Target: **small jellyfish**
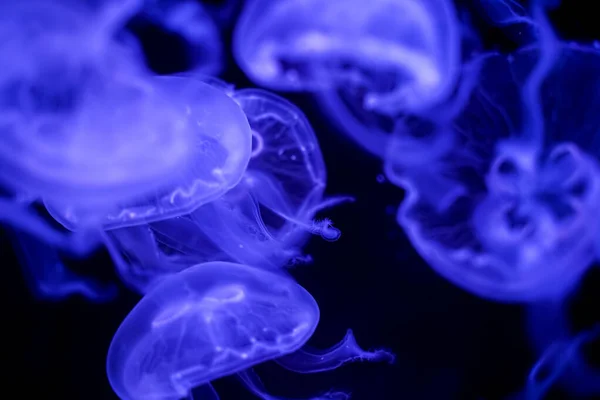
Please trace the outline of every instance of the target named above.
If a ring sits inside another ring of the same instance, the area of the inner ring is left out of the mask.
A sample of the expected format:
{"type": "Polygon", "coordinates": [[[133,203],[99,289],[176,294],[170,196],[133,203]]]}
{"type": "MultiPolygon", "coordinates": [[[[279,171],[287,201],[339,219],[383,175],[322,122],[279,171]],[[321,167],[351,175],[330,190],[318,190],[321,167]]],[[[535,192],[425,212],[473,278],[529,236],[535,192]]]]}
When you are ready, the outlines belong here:
{"type": "Polygon", "coordinates": [[[222,68],[223,54],[222,40],[217,26],[202,4],[192,0],[144,0],[139,19],[160,25],[165,29],[179,35],[184,39],[188,49],[187,54],[189,61],[189,72],[211,75],[217,75],[222,68]]]}
{"type": "Polygon", "coordinates": [[[102,284],[90,278],[81,276],[67,269],[59,256],[58,251],[52,246],[25,233],[9,229],[9,235],[18,260],[24,270],[24,274],[32,294],[40,300],[53,301],[60,301],[74,295],[80,295],[91,301],[100,303],[113,300],[117,293],[116,285],[102,284]]]}
{"type": "Polygon", "coordinates": [[[283,1],[255,0],[247,2],[234,33],[234,55],[241,68],[255,83],[271,89],[285,91],[308,91],[316,94],[329,117],[362,146],[377,156],[383,156],[385,145],[384,139],[399,112],[421,113],[446,100],[454,90],[460,69],[460,37],[458,21],[452,4],[447,0],[404,1],[380,0],[367,2],[336,0],[327,2],[287,0],[283,1]]]}
{"type": "Polygon", "coordinates": [[[245,112],[251,127],[253,146],[248,167],[238,185],[218,199],[202,206],[187,215],[154,222],[144,227],[111,230],[108,234],[114,259],[121,274],[139,291],[165,273],[174,273],[184,268],[198,263],[212,261],[231,261],[266,268],[278,268],[306,259],[301,250],[311,233],[332,241],[341,235],[328,219],[314,220],[318,211],[352,199],[345,197],[323,199],[326,182],[326,172],[319,145],[312,129],[300,110],[282,98],[261,90],[245,89],[231,94],[245,112]],[[125,254],[126,260],[122,260],[120,253],[125,254]]]}
{"type": "Polygon", "coordinates": [[[289,277],[244,265],[222,262],[215,262],[197,265],[164,280],[150,291],[134,308],[119,327],[110,346],[107,359],[107,372],[112,388],[121,399],[179,399],[187,396],[192,388],[208,383],[212,380],[239,372],[254,365],[298,350],[312,336],[319,319],[319,309],[313,297],[289,277]]]}
{"type": "Polygon", "coordinates": [[[580,45],[554,42],[546,36],[540,43],[549,48],[527,47],[509,56],[490,54],[484,58],[478,81],[464,109],[454,120],[450,138],[428,162],[429,168],[411,168],[410,162],[398,166],[402,153],[388,157],[386,171],[390,180],[405,187],[409,191],[398,213],[398,220],[423,258],[440,274],[464,289],[484,297],[500,301],[530,301],[563,296],[572,289],[594,258],[594,243],[598,235],[596,222],[600,217],[600,174],[596,108],[600,101],[600,53],[596,48],[580,45]]]}
{"type": "MultiPolygon", "coordinates": [[[[238,104],[220,90],[200,81],[181,76],[154,77],[153,86],[162,99],[169,102],[171,108],[177,107],[179,112],[175,119],[194,135],[187,151],[189,156],[184,163],[162,186],[150,191],[149,187],[146,192],[128,201],[114,204],[111,210],[101,217],[100,224],[105,229],[113,229],[144,224],[154,221],[170,218],[190,213],[200,206],[220,197],[239,182],[246,169],[251,151],[251,133],[247,119],[238,104]]],[[[99,216],[96,210],[79,209],[68,204],[46,203],[50,212],[61,224],[74,231],[87,220],[99,216]]],[[[147,122],[152,123],[152,117],[147,122]]]]}

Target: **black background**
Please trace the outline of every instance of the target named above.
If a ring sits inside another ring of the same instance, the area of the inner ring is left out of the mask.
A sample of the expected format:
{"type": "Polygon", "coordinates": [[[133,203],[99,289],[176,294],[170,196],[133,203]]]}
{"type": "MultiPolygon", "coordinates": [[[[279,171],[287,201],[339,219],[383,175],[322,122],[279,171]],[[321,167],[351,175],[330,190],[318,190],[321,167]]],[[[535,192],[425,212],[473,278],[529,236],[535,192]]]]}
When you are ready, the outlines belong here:
{"type": "MultiPolygon", "coordinates": [[[[535,358],[526,337],[523,307],[485,301],[458,289],[434,273],[415,252],[395,221],[394,212],[403,196],[403,191],[386,182],[379,183],[377,177],[382,173],[379,161],[370,157],[334,129],[319,112],[309,96],[286,96],[305,111],[320,141],[328,170],[328,193],[354,195],[358,202],[337,207],[326,214],[343,233],[339,241],[331,243],[315,238],[306,249],[314,258],[314,264],[294,270],[294,277],[314,296],[321,308],[321,323],[309,344],[320,347],[331,346],[342,338],[347,328],[353,329],[360,344],[367,348],[382,346],[392,349],[397,355],[396,365],[352,364],[332,372],[313,375],[294,375],[268,363],[256,368],[273,394],[296,398],[306,397],[333,388],[351,390],[354,399],[500,399],[519,390],[535,358]]],[[[39,398],[92,400],[116,399],[105,375],[105,357],[112,335],[139,297],[123,288],[117,301],[106,304],[92,304],[76,297],[59,303],[39,302],[31,296],[7,240],[2,240],[3,277],[0,290],[3,307],[0,325],[3,398],[39,398]]],[[[141,37],[151,67],[158,73],[176,72],[185,68],[184,46],[180,39],[152,27],[132,24],[131,29],[141,37]]],[[[573,0],[552,13],[552,22],[561,38],[590,41],[599,32],[594,26],[594,2],[573,0]]],[[[512,44],[499,29],[489,27],[474,11],[474,3],[463,1],[458,4],[467,14],[488,48],[510,49],[512,44]]],[[[589,276],[573,307],[573,319],[590,321],[597,317],[590,312],[591,293],[598,291],[597,277],[589,276]]],[[[81,268],[106,280],[117,280],[107,255],[101,252],[81,268]]],[[[253,398],[233,377],[214,382],[223,400],[253,398]]],[[[227,66],[222,78],[241,87],[252,87],[228,54],[227,66]]],[[[230,18],[219,12],[220,1],[210,1],[211,8],[222,21],[225,44],[229,46],[234,12],[230,18]]],[[[557,392],[554,398],[565,398],[565,394],[557,392]]]]}

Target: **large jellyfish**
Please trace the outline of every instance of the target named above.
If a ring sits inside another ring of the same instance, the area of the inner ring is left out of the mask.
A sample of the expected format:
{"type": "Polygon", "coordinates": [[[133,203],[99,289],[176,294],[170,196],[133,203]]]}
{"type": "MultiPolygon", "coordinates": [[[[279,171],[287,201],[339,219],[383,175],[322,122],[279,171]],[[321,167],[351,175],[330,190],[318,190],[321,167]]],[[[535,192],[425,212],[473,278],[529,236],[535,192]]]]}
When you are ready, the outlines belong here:
{"type": "Polygon", "coordinates": [[[317,93],[328,116],[338,123],[345,132],[373,154],[384,156],[386,133],[389,129],[390,119],[399,112],[420,113],[447,99],[455,89],[460,63],[460,32],[453,5],[447,0],[412,1],[408,0],[344,1],[248,0],[234,34],[234,54],[243,71],[256,83],[275,90],[292,91],[308,91],[317,93]]]}
{"type": "Polygon", "coordinates": [[[407,189],[408,193],[398,213],[398,220],[419,252],[436,271],[459,286],[481,296],[501,301],[527,301],[566,295],[588,267],[594,256],[593,243],[598,234],[600,182],[597,108],[600,103],[600,52],[595,47],[557,42],[542,23],[541,45],[522,49],[509,56],[493,54],[485,56],[478,83],[462,113],[454,121],[452,139],[437,147],[437,158],[419,166],[404,162],[401,147],[391,149],[386,167],[389,178],[407,189]]]}
{"type": "MultiPolygon", "coordinates": [[[[215,262],[196,265],[159,283],[144,297],[123,322],[114,337],[108,353],[107,370],[111,385],[121,399],[177,399],[188,396],[192,388],[208,384],[212,380],[237,373],[251,390],[266,399],[271,399],[250,371],[242,372],[252,366],[265,361],[292,354],[290,359],[282,359],[281,365],[294,371],[309,373],[333,369],[348,361],[363,360],[393,362],[394,358],[391,353],[382,350],[367,352],[358,347],[350,331],[342,342],[330,350],[316,353],[300,349],[313,333],[319,321],[319,309],[313,297],[284,273],[275,273],[244,265],[222,262],[215,262]]],[[[346,398],[338,396],[325,398],[346,398]]]]}
{"type": "Polygon", "coordinates": [[[161,26],[168,31],[181,35],[188,49],[186,54],[189,59],[189,70],[199,74],[216,75],[222,70],[223,58],[223,51],[222,42],[218,28],[212,18],[200,3],[192,0],[144,0],[141,12],[137,19],[143,23],[147,21],[161,26]]]}
{"type": "MultiPolygon", "coordinates": [[[[116,203],[99,221],[104,229],[112,229],[143,224],[154,221],[179,216],[191,212],[200,206],[217,198],[239,183],[250,159],[252,135],[246,117],[237,103],[222,91],[198,80],[181,76],[154,77],[152,84],[163,100],[169,102],[172,109],[178,108],[178,115],[173,116],[180,125],[193,134],[184,164],[157,188],[146,192],[125,202],[116,203]]],[[[82,209],[69,204],[59,204],[47,203],[50,212],[58,221],[71,230],[76,230],[88,220],[99,216],[96,210],[82,209]]]]}
{"type": "Polygon", "coordinates": [[[286,100],[262,90],[244,89],[231,94],[246,114],[252,130],[253,148],[249,164],[241,181],[222,197],[194,210],[187,215],[154,222],[148,225],[113,230],[108,232],[112,254],[123,252],[128,261],[119,263],[120,256],[115,255],[120,272],[137,290],[141,290],[156,277],[202,262],[213,261],[232,261],[267,268],[279,268],[291,262],[302,262],[305,258],[300,250],[310,234],[318,234],[328,240],[336,240],[341,233],[326,219],[314,221],[316,211],[348,199],[343,197],[323,199],[326,181],[325,167],[317,140],[309,124],[301,111],[286,100]]]}
{"type": "MultiPolygon", "coordinates": [[[[33,202],[43,199],[52,204],[70,204],[90,212],[102,214],[119,202],[127,200],[161,186],[184,166],[193,154],[194,130],[185,121],[181,107],[150,84],[150,75],[142,63],[132,41],[127,39],[117,41],[114,34],[134,10],[130,1],[117,6],[111,2],[101,9],[93,12],[81,3],[66,0],[53,2],[27,0],[18,2],[3,2],[0,6],[0,63],[3,67],[0,76],[0,129],[3,139],[0,145],[0,183],[14,196],[28,197],[33,202]]],[[[3,198],[1,218],[12,224],[18,215],[24,215],[23,204],[3,198]]],[[[50,229],[33,233],[55,240],[50,229]]],[[[34,231],[28,221],[18,226],[34,231]]]]}

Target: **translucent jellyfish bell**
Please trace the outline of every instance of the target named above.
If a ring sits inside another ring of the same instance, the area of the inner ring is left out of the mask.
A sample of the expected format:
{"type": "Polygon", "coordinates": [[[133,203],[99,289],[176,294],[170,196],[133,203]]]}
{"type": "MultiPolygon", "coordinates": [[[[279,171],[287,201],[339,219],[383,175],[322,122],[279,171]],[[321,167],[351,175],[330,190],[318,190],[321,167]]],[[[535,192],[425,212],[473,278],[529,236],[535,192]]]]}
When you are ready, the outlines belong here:
{"type": "Polygon", "coordinates": [[[424,108],[446,97],[453,88],[458,70],[460,44],[458,24],[452,4],[446,0],[378,0],[369,2],[341,0],[324,1],[314,0],[287,0],[281,1],[253,0],[247,2],[234,33],[234,54],[243,71],[256,83],[275,90],[296,90],[318,92],[346,85],[363,94],[364,106],[393,114],[400,109],[416,110],[424,108]]]}
{"type": "MultiPolygon", "coordinates": [[[[104,229],[112,229],[143,224],[189,213],[204,204],[220,197],[239,182],[246,169],[251,152],[251,133],[247,119],[237,103],[220,90],[197,80],[180,76],[156,77],[152,82],[157,94],[172,107],[176,107],[178,114],[172,117],[186,130],[193,135],[189,144],[184,165],[172,173],[168,181],[163,182],[162,186],[140,195],[129,201],[114,204],[111,210],[100,221],[104,229]]],[[[98,212],[79,209],[69,205],[60,205],[50,204],[48,208],[52,215],[67,228],[74,230],[87,220],[95,217],[98,212]]],[[[148,113],[152,112],[160,114],[160,109],[149,109],[148,113]]],[[[153,121],[149,114],[148,124],[153,121]]]]}
{"type": "Polygon", "coordinates": [[[598,236],[599,205],[600,187],[599,147],[597,137],[600,73],[600,53],[596,48],[569,44],[559,44],[551,64],[544,50],[540,56],[537,48],[525,48],[510,56],[492,55],[486,58],[477,85],[464,110],[454,121],[452,142],[429,163],[430,168],[411,169],[396,162],[403,154],[388,158],[387,173],[407,188],[408,194],[398,213],[398,220],[419,252],[436,271],[457,285],[480,296],[502,301],[530,301],[564,296],[578,280],[594,258],[594,242],[598,236]]]}
{"type": "Polygon", "coordinates": [[[172,175],[190,156],[191,131],[182,126],[178,112],[169,102],[160,98],[147,81],[149,74],[131,47],[114,40],[114,34],[123,16],[111,8],[108,12],[93,13],[78,2],[25,0],[17,2],[3,2],[0,6],[0,62],[3,66],[0,76],[0,129],[3,139],[0,145],[0,180],[8,189],[52,202],[68,203],[93,209],[104,207],[142,193],[159,185],[172,175]]]}
{"type": "Polygon", "coordinates": [[[290,278],[240,264],[216,262],[197,265],[163,281],[144,297],[122,323],[114,337],[108,352],[107,371],[111,386],[121,399],[179,399],[186,396],[192,388],[240,371],[259,363],[294,351],[301,347],[313,333],[319,320],[319,309],[312,296],[290,278]]]}

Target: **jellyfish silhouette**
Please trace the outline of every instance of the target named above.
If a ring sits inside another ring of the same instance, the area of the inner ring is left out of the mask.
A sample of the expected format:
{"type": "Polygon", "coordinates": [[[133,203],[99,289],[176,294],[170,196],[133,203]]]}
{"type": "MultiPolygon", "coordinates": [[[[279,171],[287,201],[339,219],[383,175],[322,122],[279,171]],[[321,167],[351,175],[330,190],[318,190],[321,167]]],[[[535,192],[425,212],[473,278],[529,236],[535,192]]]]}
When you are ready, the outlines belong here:
{"type": "MultiPolygon", "coordinates": [[[[172,107],[178,106],[179,115],[174,116],[175,120],[183,129],[193,131],[194,135],[188,150],[189,156],[180,168],[171,175],[170,179],[154,190],[149,190],[126,202],[114,203],[112,209],[101,218],[101,226],[105,229],[112,229],[143,224],[189,213],[198,207],[219,197],[239,183],[247,166],[251,151],[251,134],[247,119],[237,103],[220,90],[200,81],[180,76],[164,76],[153,79],[153,85],[164,101],[169,101],[172,107]]],[[[97,211],[89,212],[67,204],[61,205],[47,204],[51,214],[68,229],[75,230],[86,221],[97,216],[97,211]]]]}
{"type": "Polygon", "coordinates": [[[538,46],[524,48],[509,56],[490,54],[484,57],[477,83],[464,109],[454,121],[450,140],[441,143],[434,158],[417,167],[402,161],[404,154],[399,151],[387,157],[386,170],[389,178],[407,189],[408,194],[398,212],[398,220],[423,258],[439,273],[462,288],[481,296],[500,301],[529,301],[564,296],[579,279],[594,257],[593,242],[597,235],[598,208],[599,182],[596,107],[600,82],[600,53],[593,47],[557,42],[539,9],[533,16],[540,31],[538,46]]]}
{"type": "Polygon", "coordinates": [[[385,137],[391,123],[390,118],[401,112],[422,112],[447,99],[455,89],[460,63],[460,39],[458,23],[452,4],[446,0],[404,1],[379,0],[370,2],[346,1],[280,1],[256,0],[247,2],[234,34],[234,54],[240,67],[255,83],[271,89],[286,91],[308,91],[316,93],[326,114],[363,147],[375,155],[383,156],[385,148],[385,137]]]}
{"type": "MultiPolygon", "coordinates": [[[[114,390],[123,399],[177,399],[188,396],[192,388],[208,384],[212,380],[237,373],[245,384],[255,393],[266,399],[272,399],[251,371],[243,372],[257,363],[279,358],[280,365],[290,370],[303,373],[312,373],[334,369],[345,363],[360,360],[394,362],[394,356],[385,350],[365,351],[359,347],[350,330],[339,344],[324,352],[301,348],[313,333],[319,320],[319,309],[313,297],[287,275],[244,265],[224,262],[213,262],[196,265],[166,279],[152,288],[124,320],[114,337],[108,353],[107,368],[109,379],[114,390]]],[[[344,392],[333,392],[317,398],[343,399],[348,397],[344,392]]]]}
{"type": "MultiPolygon", "coordinates": [[[[292,263],[303,262],[306,258],[301,249],[310,234],[320,235],[328,240],[335,240],[341,235],[328,219],[314,220],[316,213],[320,210],[352,199],[345,197],[323,198],[326,182],[326,172],[317,139],[302,112],[286,100],[262,90],[245,89],[230,93],[246,114],[252,130],[253,148],[248,167],[239,183],[217,200],[212,201],[184,216],[157,221],[145,226],[112,230],[108,233],[110,250],[121,274],[135,289],[144,293],[147,286],[162,275],[175,272],[198,263],[212,261],[229,261],[269,268],[279,268],[292,263]]],[[[228,87],[220,83],[214,83],[223,88],[228,87]]]]}
{"type": "Polygon", "coordinates": [[[108,353],[107,370],[111,385],[121,399],[177,399],[187,396],[191,388],[205,384],[217,378],[235,373],[262,362],[297,350],[310,338],[319,320],[319,309],[313,297],[290,278],[260,269],[232,263],[214,262],[195,266],[164,280],[145,296],[122,323],[114,337],[108,353]]]}
{"type": "Polygon", "coordinates": [[[168,31],[178,34],[183,38],[188,49],[187,54],[189,61],[189,71],[202,74],[217,75],[221,71],[223,64],[223,49],[221,36],[217,26],[202,4],[192,0],[145,0],[136,19],[143,22],[150,22],[161,26],[168,31]]]}

